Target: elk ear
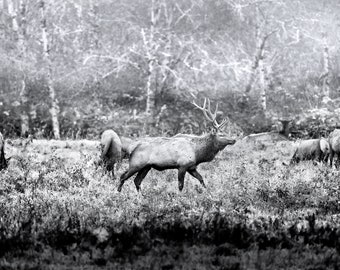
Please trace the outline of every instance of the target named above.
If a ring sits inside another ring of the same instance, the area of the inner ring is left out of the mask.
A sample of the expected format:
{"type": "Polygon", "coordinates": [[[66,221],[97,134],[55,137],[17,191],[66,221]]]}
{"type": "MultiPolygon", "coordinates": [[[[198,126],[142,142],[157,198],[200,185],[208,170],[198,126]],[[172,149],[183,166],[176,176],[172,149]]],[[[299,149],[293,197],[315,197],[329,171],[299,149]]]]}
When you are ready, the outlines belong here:
{"type": "Polygon", "coordinates": [[[320,141],[320,148],[323,153],[327,153],[329,152],[329,148],[330,148],[329,144],[326,139],[321,138],[320,141]]]}

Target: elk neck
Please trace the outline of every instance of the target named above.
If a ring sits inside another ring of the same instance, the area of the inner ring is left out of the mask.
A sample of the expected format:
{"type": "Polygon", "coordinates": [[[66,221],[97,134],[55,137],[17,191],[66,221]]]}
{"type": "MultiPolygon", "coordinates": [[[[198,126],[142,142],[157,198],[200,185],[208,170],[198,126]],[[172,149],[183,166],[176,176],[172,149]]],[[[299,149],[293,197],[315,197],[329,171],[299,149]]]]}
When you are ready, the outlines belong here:
{"type": "Polygon", "coordinates": [[[195,137],[197,138],[192,138],[193,143],[194,141],[195,147],[196,158],[197,163],[206,162],[213,160],[213,159],[217,153],[221,150],[218,145],[219,145],[218,140],[218,136],[215,134],[208,133],[210,134],[199,136],[195,137]]]}

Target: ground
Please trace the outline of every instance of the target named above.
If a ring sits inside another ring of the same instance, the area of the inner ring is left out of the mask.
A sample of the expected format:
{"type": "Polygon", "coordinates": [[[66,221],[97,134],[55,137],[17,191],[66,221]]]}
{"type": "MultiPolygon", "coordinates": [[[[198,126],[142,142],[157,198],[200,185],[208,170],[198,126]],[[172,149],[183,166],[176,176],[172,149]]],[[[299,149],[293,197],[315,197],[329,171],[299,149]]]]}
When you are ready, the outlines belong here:
{"type": "MultiPolygon", "coordinates": [[[[317,162],[307,161],[294,166],[288,165],[296,144],[289,141],[274,142],[246,142],[241,140],[219,153],[213,162],[201,164],[198,168],[206,182],[207,189],[203,188],[196,179],[186,174],[184,190],[178,192],[177,171],[171,170],[160,172],[151,170],[141,185],[142,192],[138,193],[131,178],[126,182],[121,193],[117,192],[118,179],[105,174],[102,168],[95,166],[100,154],[98,141],[58,141],[36,140],[24,150],[18,139],[6,143],[6,156],[13,156],[9,168],[0,174],[0,269],[93,269],[97,268],[120,269],[338,269],[340,265],[339,249],[340,245],[339,211],[340,205],[339,174],[338,170],[317,162]]],[[[119,177],[128,166],[125,160],[116,170],[119,177]]]]}

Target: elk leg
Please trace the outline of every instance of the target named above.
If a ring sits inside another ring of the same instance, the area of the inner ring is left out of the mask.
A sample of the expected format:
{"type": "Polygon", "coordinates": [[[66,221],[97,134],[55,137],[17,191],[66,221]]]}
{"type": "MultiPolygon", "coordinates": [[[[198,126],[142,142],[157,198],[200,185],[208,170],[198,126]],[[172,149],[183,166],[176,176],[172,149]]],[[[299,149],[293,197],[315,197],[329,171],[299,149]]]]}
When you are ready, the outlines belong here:
{"type": "Polygon", "coordinates": [[[334,157],[334,153],[331,149],[329,157],[330,163],[330,167],[332,167],[333,157],[334,157]]]}
{"type": "Polygon", "coordinates": [[[336,161],[334,161],[335,167],[338,168],[339,168],[340,162],[340,157],[339,153],[335,153],[334,156],[336,155],[337,157],[336,161]]]}
{"type": "Polygon", "coordinates": [[[180,191],[182,191],[184,185],[184,181],[186,170],[187,169],[180,168],[178,171],[178,186],[180,191]]]}
{"type": "Polygon", "coordinates": [[[319,163],[320,162],[322,161],[322,153],[320,150],[320,153],[316,154],[316,157],[314,158],[317,158],[319,163]]]}
{"type": "Polygon", "coordinates": [[[140,186],[143,179],[144,179],[151,168],[152,167],[146,167],[144,168],[138,172],[137,176],[135,177],[134,181],[137,191],[141,190],[140,189],[140,186]]]}
{"type": "Polygon", "coordinates": [[[109,173],[111,171],[112,176],[114,179],[114,162],[113,164],[109,164],[108,169],[109,173]]]}
{"type": "Polygon", "coordinates": [[[328,163],[329,154],[324,154],[322,159],[323,163],[327,165],[328,163]]]}
{"type": "Polygon", "coordinates": [[[137,170],[129,170],[125,171],[121,176],[120,179],[120,183],[117,190],[120,192],[121,192],[122,187],[125,181],[136,173],[139,170],[135,171],[137,170]]]}
{"type": "Polygon", "coordinates": [[[201,184],[205,189],[206,187],[206,186],[204,182],[203,178],[200,174],[196,169],[190,169],[192,170],[188,170],[189,174],[196,178],[197,179],[198,179],[201,184]]]}

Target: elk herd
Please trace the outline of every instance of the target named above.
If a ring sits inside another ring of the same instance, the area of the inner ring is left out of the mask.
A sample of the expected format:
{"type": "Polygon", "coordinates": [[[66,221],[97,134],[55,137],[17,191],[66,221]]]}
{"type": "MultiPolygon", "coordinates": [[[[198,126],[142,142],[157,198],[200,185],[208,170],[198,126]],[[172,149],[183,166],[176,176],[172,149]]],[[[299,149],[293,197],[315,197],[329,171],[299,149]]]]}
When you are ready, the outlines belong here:
{"type": "MultiPolygon", "coordinates": [[[[122,136],[118,136],[114,130],[110,129],[106,130],[102,133],[100,141],[101,149],[101,155],[98,164],[102,166],[114,176],[114,170],[115,164],[125,158],[129,160],[128,169],[121,175],[118,187],[118,191],[120,192],[126,180],[135,175],[134,183],[138,192],[143,180],[151,169],[155,169],[161,171],[169,169],[178,169],[178,187],[181,192],[184,185],[184,179],[187,172],[199,181],[202,186],[206,187],[202,176],[197,170],[197,166],[201,163],[212,161],[218,153],[228,145],[233,145],[236,141],[221,133],[223,127],[229,122],[225,119],[220,122],[217,121],[218,105],[213,113],[212,111],[209,99],[205,99],[202,107],[193,102],[193,105],[202,112],[212,127],[209,133],[200,136],[188,134],[178,134],[172,137],[150,137],[134,139],[122,136]]],[[[328,163],[332,166],[334,156],[337,155],[336,167],[340,162],[340,129],[335,129],[327,139],[323,138],[317,139],[302,140],[296,149],[291,159],[290,164],[296,164],[303,160],[317,160],[321,162],[328,163]]],[[[5,159],[5,153],[4,149],[5,141],[0,132],[0,171],[7,168],[9,158],[5,159]]]]}

